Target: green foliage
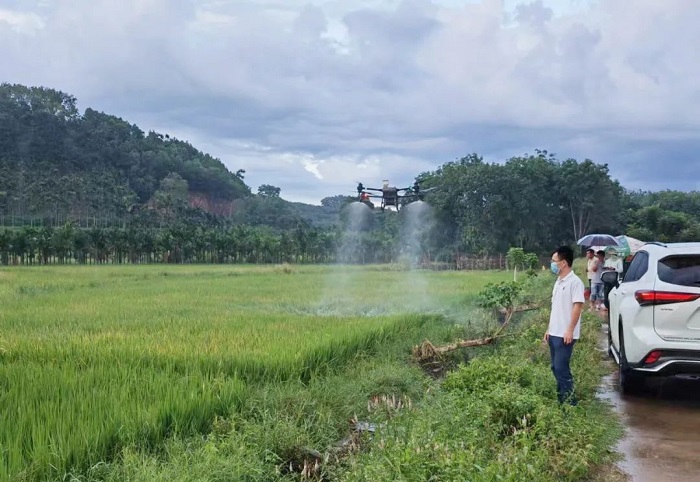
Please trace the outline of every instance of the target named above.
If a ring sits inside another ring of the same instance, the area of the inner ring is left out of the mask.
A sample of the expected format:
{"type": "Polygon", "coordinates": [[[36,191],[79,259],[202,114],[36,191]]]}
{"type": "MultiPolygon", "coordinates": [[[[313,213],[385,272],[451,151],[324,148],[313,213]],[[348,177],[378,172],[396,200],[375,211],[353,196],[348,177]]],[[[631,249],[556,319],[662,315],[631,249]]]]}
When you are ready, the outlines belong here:
{"type": "Polygon", "coordinates": [[[491,283],[487,284],[485,288],[478,294],[477,303],[481,307],[493,309],[503,308],[508,310],[513,308],[518,297],[522,290],[522,284],[514,281],[502,282],[497,284],[491,283]]]}
{"type": "Polygon", "coordinates": [[[539,262],[539,260],[536,254],[534,253],[527,253],[526,252],[525,257],[523,264],[524,268],[528,270],[529,271],[535,270],[539,262]]]}
{"type": "Polygon", "coordinates": [[[596,164],[589,160],[581,162],[571,159],[559,161],[554,154],[538,150],[533,154],[510,158],[506,163],[486,163],[477,153],[467,156],[457,161],[446,163],[435,171],[421,174],[426,186],[441,186],[438,190],[427,194],[426,199],[435,208],[445,240],[456,249],[476,253],[503,253],[512,246],[518,246],[529,252],[542,253],[559,244],[575,241],[581,232],[602,231],[620,232],[624,226],[619,207],[623,193],[618,183],[610,178],[607,165],[596,164]]]}
{"type": "MultiPolygon", "coordinates": [[[[264,226],[239,225],[234,227],[200,225],[196,218],[184,220],[177,218],[167,227],[146,227],[138,225],[116,228],[78,228],[71,223],[58,228],[39,228],[28,226],[16,229],[0,228],[0,264],[47,264],[164,263],[327,263],[335,258],[337,246],[334,232],[301,224],[288,226],[288,231],[279,232],[264,226]]],[[[162,211],[162,216],[175,216],[176,208],[172,197],[166,197],[157,208],[162,211]]],[[[293,222],[293,219],[283,218],[283,222],[293,222]]]]}
{"type": "Polygon", "coordinates": [[[608,164],[596,164],[588,159],[580,163],[573,159],[568,159],[561,164],[559,190],[560,188],[561,203],[569,214],[568,219],[573,229],[573,241],[590,232],[620,232],[620,227],[618,223],[620,212],[621,199],[623,190],[618,182],[610,178],[608,164]]]}
{"type": "Polygon", "coordinates": [[[321,199],[321,205],[329,210],[333,212],[339,213],[343,207],[352,202],[356,200],[357,198],[353,196],[343,195],[334,195],[336,196],[331,196],[321,199]]]}
{"type": "Polygon", "coordinates": [[[517,281],[517,270],[533,270],[538,262],[538,258],[536,254],[532,253],[527,253],[521,248],[511,247],[508,251],[506,258],[508,265],[514,272],[514,281],[517,281]]]}
{"type": "Polygon", "coordinates": [[[262,197],[267,197],[280,198],[281,188],[267,184],[264,184],[258,187],[258,195],[262,197]]]}
{"type": "Polygon", "coordinates": [[[656,193],[628,193],[626,197],[628,225],[626,234],[635,238],[646,241],[676,242],[693,241],[700,240],[700,193],[696,192],[661,191],[656,193]]]}

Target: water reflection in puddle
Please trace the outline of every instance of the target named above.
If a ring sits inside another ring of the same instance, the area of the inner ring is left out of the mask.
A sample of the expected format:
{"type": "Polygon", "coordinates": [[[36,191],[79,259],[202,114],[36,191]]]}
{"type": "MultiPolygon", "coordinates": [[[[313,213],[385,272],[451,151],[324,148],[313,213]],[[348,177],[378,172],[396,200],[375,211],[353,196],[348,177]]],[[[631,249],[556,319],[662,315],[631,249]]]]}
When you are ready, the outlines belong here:
{"type": "MultiPolygon", "coordinates": [[[[682,377],[656,378],[647,380],[645,389],[638,395],[632,396],[623,395],[619,392],[617,371],[604,379],[599,395],[601,399],[609,400],[621,416],[626,429],[626,435],[616,448],[625,458],[617,465],[624,471],[629,474],[633,482],[653,482],[670,481],[675,482],[700,481],[700,394],[700,377],[682,377]]],[[[617,368],[613,362],[612,367],[617,368]]]]}

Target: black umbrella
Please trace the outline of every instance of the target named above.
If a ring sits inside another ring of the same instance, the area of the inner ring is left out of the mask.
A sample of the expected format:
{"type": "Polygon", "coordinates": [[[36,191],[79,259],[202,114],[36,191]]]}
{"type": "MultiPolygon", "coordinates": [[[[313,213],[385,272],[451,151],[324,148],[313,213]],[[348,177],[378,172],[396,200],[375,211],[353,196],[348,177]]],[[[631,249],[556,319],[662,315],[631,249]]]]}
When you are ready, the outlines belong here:
{"type": "Polygon", "coordinates": [[[577,240],[577,245],[586,246],[617,246],[621,244],[614,236],[606,234],[589,234],[577,240]]]}

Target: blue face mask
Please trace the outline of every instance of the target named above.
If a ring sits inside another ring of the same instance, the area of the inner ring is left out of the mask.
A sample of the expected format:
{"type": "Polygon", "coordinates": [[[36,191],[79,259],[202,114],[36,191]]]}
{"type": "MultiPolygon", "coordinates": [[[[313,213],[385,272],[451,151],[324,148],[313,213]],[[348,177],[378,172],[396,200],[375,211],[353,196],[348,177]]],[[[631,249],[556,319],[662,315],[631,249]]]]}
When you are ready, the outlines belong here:
{"type": "Polygon", "coordinates": [[[560,270],[557,262],[551,261],[550,267],[551,271],[555,274],[559,274],[559,272],[560,270]]]}

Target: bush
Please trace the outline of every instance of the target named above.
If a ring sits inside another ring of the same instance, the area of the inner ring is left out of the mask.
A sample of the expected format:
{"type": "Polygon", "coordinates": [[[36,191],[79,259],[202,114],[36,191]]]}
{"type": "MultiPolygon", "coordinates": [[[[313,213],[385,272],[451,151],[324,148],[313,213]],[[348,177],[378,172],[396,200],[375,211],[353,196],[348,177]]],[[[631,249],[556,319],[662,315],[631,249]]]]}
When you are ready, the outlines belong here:
{"type": "Polygon", "coordinates": [[[487,284],[483,291],[480,292],[477,298],[477,305],[484,308],[499,309],[497,308],[512,309],[518,296],[522,289],[522,285],[513,281],[511,282],[502,282],[497,284],[491,283],[487,284]]]}

